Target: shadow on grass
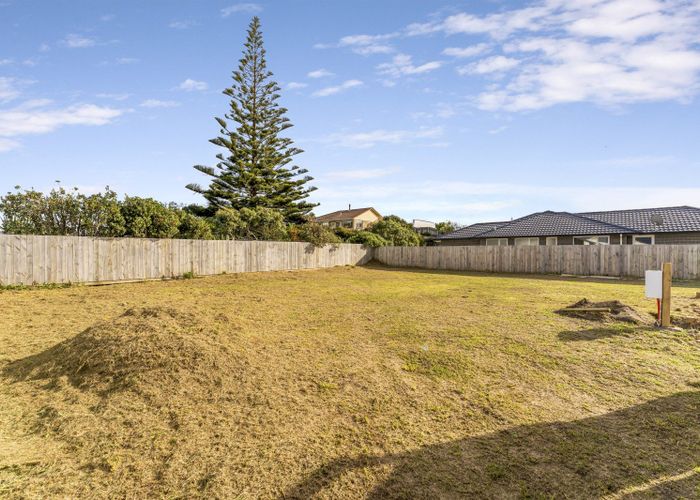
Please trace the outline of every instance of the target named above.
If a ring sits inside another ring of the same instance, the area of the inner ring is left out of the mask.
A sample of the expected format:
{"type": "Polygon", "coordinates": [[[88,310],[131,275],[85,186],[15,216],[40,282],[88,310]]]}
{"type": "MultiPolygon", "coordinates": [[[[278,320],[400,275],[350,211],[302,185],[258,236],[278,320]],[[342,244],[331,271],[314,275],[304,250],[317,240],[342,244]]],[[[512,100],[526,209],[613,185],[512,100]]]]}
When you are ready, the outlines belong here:
{"type": "Polygon", "coordinates": [[[411,452],[378,456],[369,455],[336,459],[313,472],[303,481],[285,493],[284,498],[308,498],[317,493],[342,492],[342,485],[333,483],[347,473],[356,473],[349,481],[366,476],[366,468],[381,467],[388,469],[388,475],[368,493],[367,498],[460,498],[464,497],[497,498],[530,497],[541,498],[594,498],[612,494],[641,493],[661,497],[694,497],[700,487],[700,411],[700,390],[679,393],[625,409],[576,421],[524,425],[489,434],[424,447],[411,452]]]}
{"type": "Polygon", "coordinates": [[[654,328],[648,328],[640,327],[636,328],[604,327],[603,327],[580,330],[563,331],[558,334],[559,339],[563,341],[590,341],[619,336],[642,335],[646,333],[654,332],[654,328]]]}

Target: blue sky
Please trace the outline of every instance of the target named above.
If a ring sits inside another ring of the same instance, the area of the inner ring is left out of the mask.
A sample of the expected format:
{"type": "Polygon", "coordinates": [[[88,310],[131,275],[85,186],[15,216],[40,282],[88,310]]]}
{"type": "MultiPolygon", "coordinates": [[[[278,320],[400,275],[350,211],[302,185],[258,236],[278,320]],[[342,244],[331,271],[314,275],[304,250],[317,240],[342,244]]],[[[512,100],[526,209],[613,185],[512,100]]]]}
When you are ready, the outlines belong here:
{"type": "Polygon", "coordinates": [[[393,0],[232,2],[228,1],[172,1],[0,0],[0,191],[19,186],[47,190],[58,180],[91,193],[108,185],[122,193],[187,203],[201,200],[183,186],[207,180],[191,166],[214,163],[216,148],[207,142],[219,129],[212,117],[225,113],[227,101],[220,91],[229,85],[251,15],[261,16],[269,66],[283,89],[282,102],[295,126],[288,133],[305,152],[296,158],[315,177],[317,213],[367,205],[408,218],[470,222],[507,219],[538,210],[592,210],[700,203],[700,0],[575,0],[454,2],[393,0]]]}

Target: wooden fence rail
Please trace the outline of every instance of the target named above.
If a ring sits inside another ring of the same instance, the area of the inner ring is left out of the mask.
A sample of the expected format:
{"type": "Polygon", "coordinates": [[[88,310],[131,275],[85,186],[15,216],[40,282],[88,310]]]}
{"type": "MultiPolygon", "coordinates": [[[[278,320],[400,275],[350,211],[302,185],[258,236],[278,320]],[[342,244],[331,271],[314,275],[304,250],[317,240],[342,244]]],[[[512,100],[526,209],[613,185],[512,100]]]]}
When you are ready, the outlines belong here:
{"type": "Polygon", "coordinates": [[[374,250],[374,259],[387,266],[468,271],[477,271],[509,273],[567,274],[591,276],[643,277],[646,269],[661,269],[662,262],[671,262],[673,266],[673,277],[679,279],[700,279],[700,245],[596,245],[590,246],[564,245],[558,246],[472,246],[418,247],[381,247],[374,250]]]}
{"type": "Polygon", "coordinates": [[[133,280],[180,276],[189,272],[199,275],[242,272],[304,269],[363,264],[371,260],[373,250],[354,244],[342,244],[335,247],[315,248],[307,243],[287,242],[237,241],[78,237],[64,236],[0,235],[0,285],[133,280]]]}

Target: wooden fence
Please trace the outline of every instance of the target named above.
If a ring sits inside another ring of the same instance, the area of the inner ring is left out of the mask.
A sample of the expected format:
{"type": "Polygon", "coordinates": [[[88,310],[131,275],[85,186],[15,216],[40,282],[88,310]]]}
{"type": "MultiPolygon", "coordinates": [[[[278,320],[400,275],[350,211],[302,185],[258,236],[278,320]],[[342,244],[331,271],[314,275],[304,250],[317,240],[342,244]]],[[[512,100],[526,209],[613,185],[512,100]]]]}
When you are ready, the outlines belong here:
{"type": "Polygon", "coordinates": [[[700,279],[700,245],[626,245],[502,247],[491,246],[381,247],[374,250],[353,244],[343,244],[333,247],[315,248],[306,243],[282,242],[191,240],[15,235],[0,235],[0,285],[137,280],[179,276],[191,272],[197,275],[244,272],[322,268],[344,265],[362,265],[374,259],[383,264],[396,267],[511,273],[562,274],[604,276],[642,277],[646,269],[660,269],[663,262],[672,262],[674,279],[700,279]]]}
{"type": "Polygon", "coordinates": [[[355,244],[342,244],[335,247],[315,248],[307,243],[283,242],[194,240],[125,238],[109,238],[21,235],[0,235],[0,285],[134,280],[181,276],[189,272],[199,275],[210,275],[224,273],[304,269],[363,264],[371,260],[372,250],[355,244]]]}
{"type": "Polygon", "coordinates": [[[388,266],[467,271],[478,271],[508,273],[567,274],[590,276],[644,277],[644,270],[661,269],[662,262],[671,262],[673,266],[673,277],[679,279],[700,279],[700,245],[594,245],[590,246],[564,245],[558,246],[510,246],[506,247],[494,246],[396,247],[381,247],[374,250],[374,259],[388,266]]]}

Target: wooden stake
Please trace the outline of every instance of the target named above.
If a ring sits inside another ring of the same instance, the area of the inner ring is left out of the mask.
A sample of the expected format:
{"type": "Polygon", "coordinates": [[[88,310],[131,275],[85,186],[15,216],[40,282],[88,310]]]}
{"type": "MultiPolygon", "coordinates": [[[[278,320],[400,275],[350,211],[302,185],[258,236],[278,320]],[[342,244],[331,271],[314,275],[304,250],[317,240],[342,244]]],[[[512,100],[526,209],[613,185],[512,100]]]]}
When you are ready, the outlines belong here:
{"type": "Polygon", "coordinates": [[[662,269],[662,293],[661,316],[661,327],[671,327],[671,322],[670,314],[671,312],[671,295],[672,273],[672,263],[664,263],[662,269]]]}

